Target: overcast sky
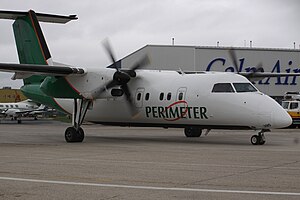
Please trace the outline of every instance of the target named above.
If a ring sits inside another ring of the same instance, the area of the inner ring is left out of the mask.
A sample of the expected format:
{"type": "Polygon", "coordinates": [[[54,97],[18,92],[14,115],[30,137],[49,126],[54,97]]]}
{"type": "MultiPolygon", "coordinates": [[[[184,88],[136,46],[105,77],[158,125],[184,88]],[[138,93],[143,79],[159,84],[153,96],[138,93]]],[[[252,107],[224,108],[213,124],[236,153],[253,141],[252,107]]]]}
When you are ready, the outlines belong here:
{"type": "MultiPolygon", "coordinates": [[[[220,41],[220,46],[232,46],[243,47],[246,42],[247,47],[252,39],[254,47],[283,48],[294,48],[293,42],[299,49],[300,41],[300,0],[192,0],[99,0],[95,1],[89,0],[53,0],[49,1],[35,0],[1,0],[0,10],[14,10],[25,11],[32,9],[38,12],[67,15],[76,14],[80,18],[65,25],[57,24],[42,23],[41,25],[52,56],[55,61],[85,67],[92,66],[106,67],[110,62],[101,45],[102,39],[109,38],[116,54],[119,59],[148,44],[170,45],[174,36],[176,45],[216,46],[217,41],[220,41]]],[[[0,19],[0,62],[9,62],[18,63],[18,59],[11,25],[13,21],[0,19]]],[[[12,74],[0,73],[0,87],[9,86],[16,88],[21,86],[23,82],[10,80],[12,74]]]]}

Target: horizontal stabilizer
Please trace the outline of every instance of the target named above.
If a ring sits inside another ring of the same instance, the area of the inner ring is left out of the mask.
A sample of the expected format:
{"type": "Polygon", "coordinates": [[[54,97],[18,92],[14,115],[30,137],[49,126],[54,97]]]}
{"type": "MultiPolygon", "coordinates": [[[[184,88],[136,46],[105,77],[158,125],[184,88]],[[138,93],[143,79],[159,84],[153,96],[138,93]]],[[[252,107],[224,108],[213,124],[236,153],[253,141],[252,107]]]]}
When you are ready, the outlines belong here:
{"type": "MultiPolygon", "coordinates": [[[[64,24],[72,20],[76,20],[78,19],[76,15],[71,15],[67,16],[61,15],[48,14],[44,13],[36,13],[36,14],[38,21],[43,22],[58,23],[62,23],[64,24]]],[[[29,10],[28,12],[20,11],[12,11],[0,10],[0,19],[8,19],[15,20],[19,17],[27,16],[29,14],[29,10]]]]}
{"type": "Polygon", "coordinates": [[[41,75],[58,76],[77,75],[81,75],[85,73],[84,69],[80,68],[73,67],[55,66],[44,65],[24,64],[14,64],[4,63],[0,63],[0,71],[16,73],[25,73],[28,75],[41,75]]]}

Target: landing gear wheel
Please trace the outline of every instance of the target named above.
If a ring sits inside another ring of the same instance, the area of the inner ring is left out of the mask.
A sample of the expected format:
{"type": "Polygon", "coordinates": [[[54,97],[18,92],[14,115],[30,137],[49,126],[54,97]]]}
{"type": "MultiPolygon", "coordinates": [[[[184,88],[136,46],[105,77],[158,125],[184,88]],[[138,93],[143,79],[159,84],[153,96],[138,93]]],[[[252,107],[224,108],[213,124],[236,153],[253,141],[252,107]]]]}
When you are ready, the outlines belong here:
{"type": "Polygon", "coordinates": [[[65,132],[65,138],[66,142],[70,143],[77,142],[82,142],[84,138],[84,132],[82,128],[80,126],[78,130],[77,131],[75,127],[68,127],[65,132]]]}
{"type": "Polygon", "coordinates": [[[21,120],[19,118],[17,121],[18,124],[21,124],[21,120]]]}
{"type": "Polygon", "coordinates": [[[80,126],[77,133],[77,137],[78,141],[76,142],[82,142],[84,139],[84,132],[82,128],[80,126]]]}
{"type": "Polygon", "coordinates": [[[73,127],[68,127],[65,132],[65,138],[66,142],[70,143],[71,142],[75,142],[76,140],[76,134],[77,136],[76,129],[73,127]]]}
{"type": "Polygon", "coordinates": [[[261,145],[265,144],[266,141],[265,140],[261,140],[259,144],[261,145]]]}
{"type": "Polygon", "coordinates": [[[254,145],[258,145],[260,140],[258,135],[253,135],[251,138],[251,143],[254,145]]]}
{"type": "Polygon", "coordinates": [[[265,144],[266,141],[265,140],[264,136],[254,135],[251,137],[251,143],[254,145],[261,145],[265,144]]]}
{"type": "Polygon", "coordinates": [[[195,127],[186,127],[184,130],[185,136],[188,137],[200,137],[202,133],[202,129],[195,127]]]}
{"type": "Polygon", "coordinates": [[[259,145],[261,145],[265,144],[266,141],[264,135],[263,134],[259,136],[259,145]]]}

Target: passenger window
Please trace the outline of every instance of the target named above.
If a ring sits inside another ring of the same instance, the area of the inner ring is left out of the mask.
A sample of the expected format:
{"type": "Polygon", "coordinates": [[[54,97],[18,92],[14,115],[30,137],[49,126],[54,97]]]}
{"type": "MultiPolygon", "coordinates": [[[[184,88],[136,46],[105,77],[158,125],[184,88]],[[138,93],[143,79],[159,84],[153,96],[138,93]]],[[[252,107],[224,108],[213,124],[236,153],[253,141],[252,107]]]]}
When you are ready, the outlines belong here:
{"type": "Polygon", "coordinates": [[[298,102],[291,102],[290,105],[290,109],[297,109],[298,107],[298,102]]]}
{"type": "Polygon", "coordinates": [[[141,99],[141,93],[138,93],[137,97],[137,101],[140,101],[141,99]]]}
{"type": "Polygon", "coordinates": [[[148,93],[146,93],[145,98],[146,102],[147,101],[149,100],[150,94],[148,93]]]}
{"type": "Polygon", "coordinates": [[[181,91],[178,96],[178,100],[183,100],[183,93],[181,91]]]}
{"type": "Polygon", "coordinates": [[[13,105],[10,105],[11,108],[13,108],[13,105]]]}
{"type": "Polygon", "coordinates": [[[15,105],[16,108],[18,108],[18,105],[15,105]]]}
{"type": "Polygon", "coordinates": [[[162,100],[163,100],[164,96],[164,95],[163,91],[161,94],[160,92],[160,96],[159,99],[162,100]]]}
{"type": "Polygon", "coordinates": [[[218,83],[214,85],[212,91],[212,92],[217,93],[233,93],[234,91],[232,85],[229,83],[218,83]]]}
{"type": "Polygon", "coordinates": [[[233,83],[233,84],[235,88],[236,92],[255,92],[257,91],[255,87],[249,83],[233,83]]]}
{"type": "Polygon", "coordinates": [[[167,100],[171,100],[171,93],[170,91],[167,95],[167,100]]]}
{"type": "Polygon", "coordinates": [[[0,105],[0,107],[5,107],[2,105],[0,105]]]}
{"type": "Polygon", "coordinates": [[[6,105],[7,108],[10,106],[6,105]]]}

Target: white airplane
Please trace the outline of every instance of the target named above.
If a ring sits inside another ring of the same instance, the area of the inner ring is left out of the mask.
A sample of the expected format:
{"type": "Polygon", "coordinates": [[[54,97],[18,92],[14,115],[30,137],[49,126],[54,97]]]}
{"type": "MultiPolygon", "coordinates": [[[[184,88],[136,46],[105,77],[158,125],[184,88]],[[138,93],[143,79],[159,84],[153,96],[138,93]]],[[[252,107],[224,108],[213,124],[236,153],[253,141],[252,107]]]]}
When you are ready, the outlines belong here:
{"type": "Polygon", "coordinates": [[[4,119],[8,117],[12,119],[10,120],[17,120],[18,123],[21,123],[21,118],[24,117],[33,117],[36,121],[37,119],[37,115],[42,113],[45,112],[45,105],[39,105],[31,100],[27,100],[15,103],[0,103],[0,117],[4,118],[4,119]]]}
{"type": "MultiPolygon", "coordinates": [[[[20,64],[0,63],[0,70],[15,73],[12,79],[24,79],[22,91],[27,97],[39,102],[72,114],[72,126],[67,128],[65,132],[65,141],[70,142],[82,142],[84,138],[84,132],[81,126],[83,120],[106,125],[176,128],[183,128],[186,137],[199,137],[204,129],[207,134],[212,129],[228,129],[257,130],[259,134],[251,136],[251,143],[255,145],[261,145],[265,143],[264,133],[271,129],[287,127],[292,123],[291,117],[276,101],[259,91],[246,77],[250,80],[272,76],[284,76],[292,74],[276,74],[264,73],[261,67],[254,68],[253,73],[201,72],[192,72],[152,70],[146,70],[140,69],[149,63],[147,55],[130,69],[119,69],[109,44],[104,45],[113,63],[111,68],[89,68],[65,66],[53,62],[38,21],[58,23],[66,23],[71,20],[77,19],[76,15],[65,16],[37,13],[31,10],[27,12],[0,11],[0,18],[15,20],[13,26],[20,64]]],[[[235,53],[231,50],[232,61],[236,63],[235,53]]]]}

